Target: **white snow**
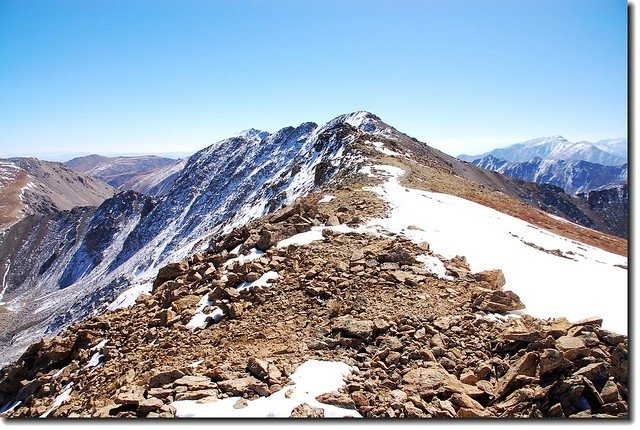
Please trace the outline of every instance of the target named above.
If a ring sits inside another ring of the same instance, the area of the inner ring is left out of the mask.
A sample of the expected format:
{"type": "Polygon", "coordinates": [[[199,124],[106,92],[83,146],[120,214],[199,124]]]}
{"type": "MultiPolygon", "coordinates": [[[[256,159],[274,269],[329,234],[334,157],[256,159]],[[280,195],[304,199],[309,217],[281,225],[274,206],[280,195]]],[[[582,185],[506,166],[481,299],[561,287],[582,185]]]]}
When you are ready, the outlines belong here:
{"type": "Polygon", "coordinates": [[[65,386],[62,393],[56,397],[50,408],[45,413],[40,416],[40,418],[45,418],[59,407],[65,402],[69,400],[72,391],[73,383],[69,383],[69,384],[65,386]]]}
{"type": "Polygon", "coordinates": [[[207,317],[211,317],[215,323],[219,322],[225,314],[219,307],[215,307],[212,311],[208,313],[204,313],[203,311],[206,306],[212,305],[208,298],[208,295],[204,295],[200,300],[197,306],[195,315],[192,318],[185,326],[194,330],[198,328],[205,328],[207,324],[207,317]]]}
{"type": "Polygon", "coordinates": [[[328,203],[335,199],[335,196],[330,195],[326,195],[318,201],[319,205],[321,203],[328,203]]]}
{"type": "Polygon", "coordinates": [[[423,263],[426,269],[427,270],[441,279],[448,280],[453,280],[453,277],[446,275],[446,269],[443,262],[435,256],[431,256],[423,254],[416,256],[416,260],[423,263]]]}
{"type": "Polygon", "coordinates": [[[306,232],[300,233],[278,242],[277,247],[282,248],[286,247],[290,245],[305,245],[315,241],[323,239],[322,233],[322,229],[312,228],[312,230],[306,232]]]}
{"type": "Polygon", "coordinates": [[[92,346],[91,350],[95,350],[99,351],[105,346],[108,341],[108,339],[105,339],[93,347],[92,346]]]}
{"type": "Polygon", "coordinates": [[[244,282],[237,287],[237,291],[242,291],[247,289],[261,287],[265,287],[269,285],[269,281],[274,280],[279,278],[278,272],[273,271],[269,271],[265,273],[259,278],[255,281],[251,282],[244,282]]]}
{"type": "Polygon", "coordinates": [[[23,401],[15,401],[11,403],[8,403],[0,408],[0,414],[7,413],[9,413],[16,409],[22,402],[23,401]]]}
{"type": "Polygon", "coordinates": [[[388,149],[384,146],[384,143],[377,141],[371,141],[368,143],[370,143],[374,146],[376,150],[386,155],[393,156],[401,156],[403,155],[399,153],[388,149]]]}
{"type": "Polygon", "coordinates": [[[126,290],[117,297],[107,308],[109,310],[114,310],[131,306],[135,304],[136,300],[141,294],[150,293],[152,289],[153,283],[151,282],[147,282],[140,284],[136,285],[126,290]]]}
{"type": "Polygon", "coordinates": [[[85,368],[93,368],[97,366],[101,363],[102,354],[99,352],[95,352],[85,366],[85,368]]]}
{"type": "Polygon", "coordinates": [[[473,272],[500,268],[506,277],[506,288],[518,294],[526,306],[526,312],[539,318],[566,317],[570,320],[578,320],[597,315],[604,319],[603,327],[619,333],[627,334],[627,270],[614,265],[627,265],[627,258],[545,231],[524,221],[484,206],[455,196],[406,188],[400,185],[398,177],[405,172],[394,166],[369,166],[363,173],[382,173],[388,178],[382,185],[368,188],[387,201],[391,209],[389,217],[370,221],[368,226],[401,234],[416,242],[428,242],[433,252],[449,259],[457,255],[465,256],[473,272]],[[569,258],[560,257],[529,246],[527,242],[548,250],[559,250],[569,258]],[[421,229],[408,228],[415,225],[421,229]]]}
{"type": "Polygon", "coordinates": [[[193,400],[177,401],[170,404],[176,408],[176,417],[191,417],[224,418],[228,417],[251,418],[276,417],[289,417],[293,409],[301,404],[306,403],[312,407],[324,409],[325,417],[362,417],[357,411],[324,404],[317,401],[315,397],[321,394],[336,391],[344,385],[344,378],[351,373],[351,367],[342,362],[308,360],[300,366],[291,376],[292,385],[287,386],[267,397],[261,397],[255,400],[249,401],[246,407],[239,409],[232,407],[241,397],[233,397],[208,403],[199,403],[193,400]],[[285,396],[289,391],[289,397],[285,396]]]}
{"type": "Polygon", "coordinates": [[[11,265],[11,260],[9,259],[8,258],[5,272],[3,276],[2,286],[2,290],[0,293],[0,305],[1,305],[5,304],[3,300],[7,287],[6,283],[6,279],[10,269],[11,265]]]}
{"type": "Polygon", "coordinates": [[[239,256],[228,260],[224,263],[223,267],[229,267],[233,265],[233,264],[237,262],[241,265],[245,263],[256,259],[261,257],[265,253],[255,248],[252,248],[249,253],[250,254],[244,255],[237,255],[239,256]]]}

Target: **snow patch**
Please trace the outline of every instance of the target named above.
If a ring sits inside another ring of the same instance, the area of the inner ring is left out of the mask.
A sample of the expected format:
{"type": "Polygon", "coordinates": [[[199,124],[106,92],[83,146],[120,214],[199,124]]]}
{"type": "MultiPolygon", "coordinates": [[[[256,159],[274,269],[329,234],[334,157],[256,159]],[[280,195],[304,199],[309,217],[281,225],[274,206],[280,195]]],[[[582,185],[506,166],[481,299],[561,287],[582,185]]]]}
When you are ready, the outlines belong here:
{"type": "Polygon", "coordinates": [[[3,300],[7,287],[6,283],[6,279],[10,269],[11,265],[11,260],[7,259],[7,266],[5,272],[3,276],[2,286],[2,290],[0,293],[0,305],[4,305],[5,303],[3,300]]]}
{"type": "Polygon", "coordinates": [[[320,403],[314,398],[318,395],[339,390],[344,384],[344,378],[351,373],[351,367],[342,362],[308,360],[297,368],[291,376],[292,385],[287,386],[267,397],[261,397],[255,400],[249,401],[246,407],[239,409],[234,409],[234,405],[241,397],[233,397],[208,403],[200,403],[192,400],[176,401],[171,404],[176,410],[176,417],[239,418],[289,417],[294,408],[306,402],[312,407],[324,409],[325,417],[362,417],[357,411],[320,403]]]}
{"type": "Polygon", "coordinates": [[[259,278],[255,281],[251,282],[244,282],[237,287],[237,290],[240,291],[246,290],[251,288],[264,287],[268,286],[270,284],[269,281],[274,280],[279,278],[278,272],[273,271],[269,271],[265,273],[259,278]]]}
{"type": "Polygon", "coordinates": [[[108,310],[114,310],[129,307],[135,304],[136,300],[140,295],[144,294],[148,294],[152,292],[153,282],[148,282],[146,283],[138,284],[126,290],[122,293],[109,305],[107,307],[108,310]]]}
{"type": "Polygon", "coordinates": [[[416,256],[416,260],[423,263],[427,271],[435,275],[439,278],[445,280],[453,280],[453,277],[446,275],[446,269],[443,262],[435,256],[431,256],[423,254],[416,256]]]}
{"type": "Polygon", "coordinates": [[[84,367],[87,368],[94,368],[100,364],[101,362],[101,358],[104,356],[99,352],[97,352],[93,354],[91,358],[84,367]]]}
{"type": "Polygon", "coordinates": [[[265,253],[255,248],[252,248],[249,253],[250,254],[244,255],[240,255],[237,257],[228,260],[224,263],[223,267],[229,267],[233,265],[233,264],[237,262],[241,265],[245,263],[256,259],[261,257],[265,253]]]}
{"type": "Polygon", "coordinates": [[[54,411],[58,408],[65,402],[69,400],[73,387],[73,383],[68,383],[64,388],[62,393],[56,397],[50,408],[45,413],[40,416],[40,418],[46,418],[54,411]]]}
{"type": "Polygon", "coordinates": [[[400,153],[387,149],[382,142],[376,141],[371,141],[368,143],[370,143],[374,146],[376,150],[386,155],[391,156],[403,156],[400,153]]]}
{"type": "Polygon", "coordinates": [[[220,321],[224,315],[224,313],[219,307],[215,307],[211,312],[207,313],[203,312],[204,308],[213,304],[213,303],[208,300],[208,295],[204,295],[200,300],[197,306],[195,315],[192,318],[186,325],[187,328],[191,328],[193,330],[200,328],[201,329],[207,327],[207,318],[210,317],[215,324],[220,321]]]}
{"type": "Polygon", "coordinates": [[[23,401],[15,401],[11,403],[8,403],[0,408],[0,414],[7,413],[9,413],[16,409],[22,402],[23,401]]]}
{"type": "Polygon", "coordinates": [[[390,206],[389,217],[368,221],[370,227],[403,235],[417,243],[428,242],[434,252],[446,258],[462,255],[466,257],[473,272],[501,268],[506,278],[505,288],[518,294],[526,306],[527,313],[540,318],[553,318],[563,316],[574,321],[597,315],[604,319],[603,328],[623,334],[627,333],[627,270],[616,265],[627,266],[627,258],[551,233],[519,219],[470,201],[450,195],[406,188],[397,181],[404,171],[392,166],[368,166],[363,173],[377,173],[388,177],[382,185],[366,188],[382,197],[390,206]],[[573,258],[564,258],[545,251],[557,249],[573,258]]]}
{"type": "Polygon", "coordinates": [[[335,196],[330,195],[326,195],[318,201],[319,205],[321,203],[328,203],[335,199],[335,196]]]}

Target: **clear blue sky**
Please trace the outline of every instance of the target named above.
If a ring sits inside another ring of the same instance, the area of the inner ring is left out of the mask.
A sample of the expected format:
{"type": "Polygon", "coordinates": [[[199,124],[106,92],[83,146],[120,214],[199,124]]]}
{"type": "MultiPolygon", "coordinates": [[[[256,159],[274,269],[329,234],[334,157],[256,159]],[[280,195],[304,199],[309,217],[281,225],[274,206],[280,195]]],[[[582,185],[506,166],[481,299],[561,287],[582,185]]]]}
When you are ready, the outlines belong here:
{"type": "Polygon", "coordinates": [[[294,0],[206,0],[142,0],[0,1],[0,156],[65,152],[176,152],[196,149],[250,127],[271,131],[306,121],[322,123],[344,112],[370,110],[392,125],[451,154],[480,152],[496,145],[559,133],[571,140],[623,137],[627,132],[627,4],[621,0],[294,0]]]}

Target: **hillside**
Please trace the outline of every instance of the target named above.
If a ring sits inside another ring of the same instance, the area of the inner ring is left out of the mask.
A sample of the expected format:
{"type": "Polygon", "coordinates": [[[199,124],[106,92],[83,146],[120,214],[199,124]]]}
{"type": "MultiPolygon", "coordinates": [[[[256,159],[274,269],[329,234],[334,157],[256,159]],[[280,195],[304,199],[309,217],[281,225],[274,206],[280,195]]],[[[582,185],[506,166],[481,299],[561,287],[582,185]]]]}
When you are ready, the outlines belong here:
{"type": "Polygon", "coordinates": [[[0,232],[25,216],[37,214],[47,214],[71,209],[80,206],[98,206],[105,200],[114,195],[115,190],[106,184],[89,176],[72,171],[60,163],[43,161],[32,158],[13,158],[0,160],[0,232]]]}
{"type": "Polygon", "coordinates": [[[494,417],[627,416],[627,241],[574,223],[603,227],[606,221],[583,200],[566,195],[559,188],[520,181],[464,163],[399,132],[370,113],[358,112],[337,117],[323,126],[307,123],[268,134],[254,130],[207,147],[190,158],[165,193],[155,199],[132,192],[118,194],[97,209],[65,212],[45,222],[33,216],[14,226],[0,245],[1,261],[32,261],[33,266],[5,270],[5,306],[0,308],[3,356],[14,362],[0,372],[0,403],[10,416],[101,416],[105,417],[234,416],[494,417]],[[597,294],[602,284],[608,284],[607,295],[597,294]],[[53,338],[36,342],[45,331],[53,338]]]}
{"type": "Polygon", "coordinates": [[[130,156],[108,157],[97,155],[90,155],[72,159],[64,164],[71,169],[84,173],[95,178],[99,179],[120,190],[131,190],[150,195],[157,195],[153,193],[148,194],[149,190],[185,165],[183,161],[155,156],[130,156]]]}

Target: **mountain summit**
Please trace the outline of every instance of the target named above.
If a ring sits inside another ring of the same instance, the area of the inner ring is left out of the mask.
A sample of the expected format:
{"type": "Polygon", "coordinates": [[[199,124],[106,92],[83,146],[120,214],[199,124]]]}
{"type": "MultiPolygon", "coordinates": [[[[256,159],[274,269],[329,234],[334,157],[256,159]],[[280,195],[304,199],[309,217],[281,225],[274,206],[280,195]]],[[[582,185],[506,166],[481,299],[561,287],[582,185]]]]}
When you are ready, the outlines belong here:
{"type": "MultiPolygon", "coordinates": [[[[27,217],[7,230],[0,240],[2,359],[9,365],[0,372],[0,405],[9,416],[167,417],[172,416],[386,416],[427,417],[566,416],[577,414],[625,415],[628,368],[626,353],[626,241],[606,234],[607,223],[601,212],[556,187],[517,180],[462,162],[398,131],[369,112],[353,112],[319,125],[309,122],[270,133],[251,130],[213,144],[191,156],[159,195],[147,196],[131,191],[121,192],[98,206],[27,217]],[[573,393],[586,393],[573,402],[573,393]]],[[[593,195],[594,206],[603,207],[625,195],[593,195]]]]}

